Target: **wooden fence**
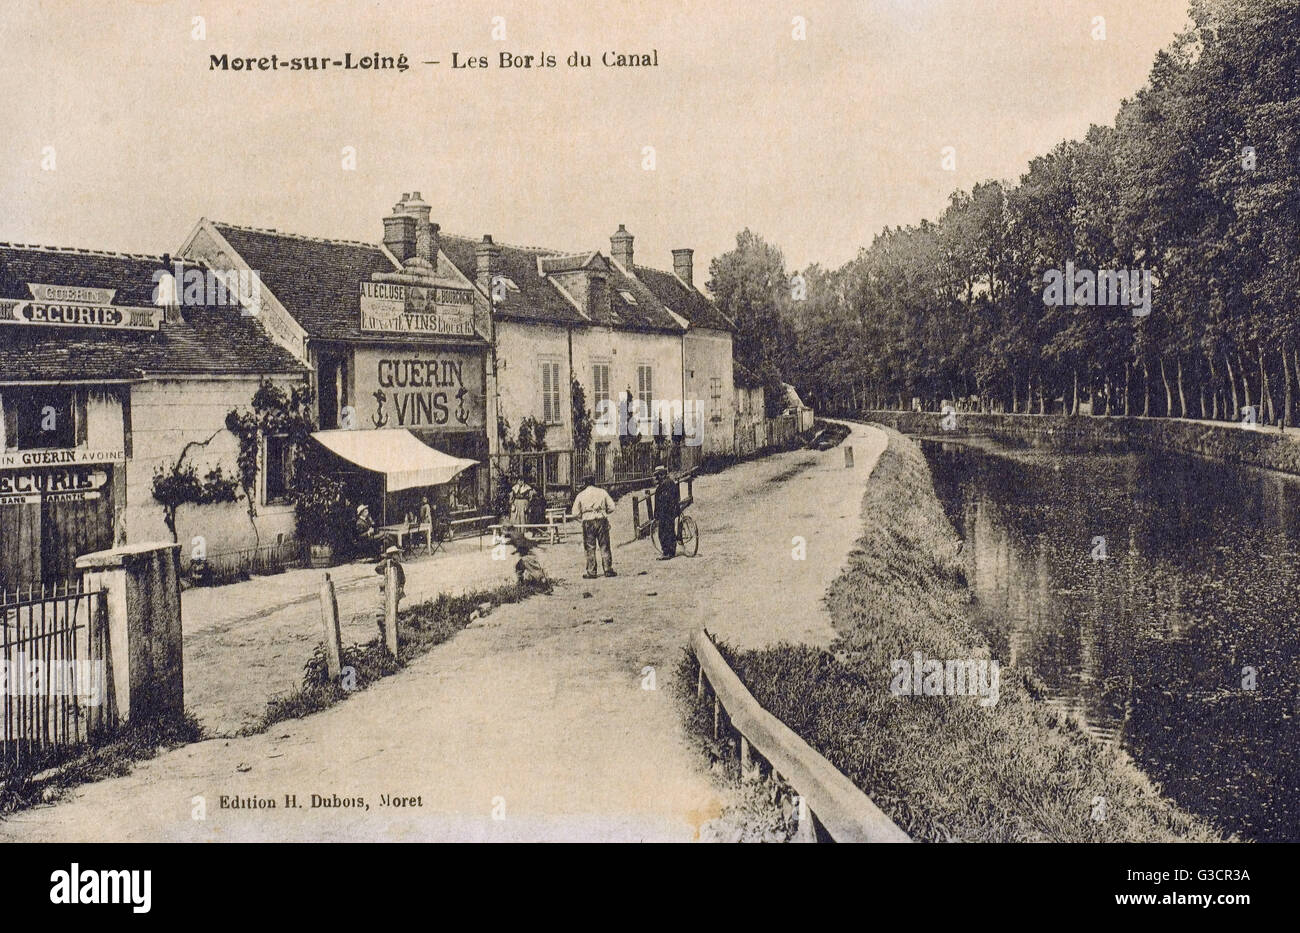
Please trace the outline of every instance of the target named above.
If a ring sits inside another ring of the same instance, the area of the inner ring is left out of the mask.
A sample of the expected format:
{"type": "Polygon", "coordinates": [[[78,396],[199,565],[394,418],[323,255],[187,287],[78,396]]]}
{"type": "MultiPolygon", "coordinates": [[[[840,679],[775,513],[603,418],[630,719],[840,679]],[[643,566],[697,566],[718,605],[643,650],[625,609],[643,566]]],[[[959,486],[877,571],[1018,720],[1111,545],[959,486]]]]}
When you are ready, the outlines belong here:
{"type": "Polygon", "coordinates": [[[763,709],[724,660],[705,630],[691,634],[690,645],[699,666],[697,695],[702,700],[710,688],[713,694],[714,736],[718,736],[724,714],[739,737],[742,772],[752,774],[757,770],[754,755],[761,756],[799,795],[811,819],[801,822],[799,834],[837,842],[911,842],[910,838],[851,781],[772,714],[763,709]]]}
{"type": "Polygon", "coordinates": [[[548,498],[571,500],[578,490],[583,476],[589,473],[595,475],[598,484],[607,488],[624,488],[643,485],[650,481],[654,466],[662,464],[674,472],[687,472],[699,467],[702,447],[671,443],[637,442],[626,446],[616,443],[597,443],[593,450],[581,452],[568,449],[501,454],[494,458],[496,471],[519,477],[526,470],[548,498]]]}

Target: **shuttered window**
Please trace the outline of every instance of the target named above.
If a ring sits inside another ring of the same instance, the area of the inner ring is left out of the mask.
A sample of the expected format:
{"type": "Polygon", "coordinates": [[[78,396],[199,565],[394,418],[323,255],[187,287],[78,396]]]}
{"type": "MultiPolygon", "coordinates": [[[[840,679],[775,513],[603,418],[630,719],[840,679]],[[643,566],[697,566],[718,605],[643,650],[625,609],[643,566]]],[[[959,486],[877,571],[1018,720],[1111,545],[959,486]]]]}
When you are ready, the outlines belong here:
{"type": "Polygon", "coordinates": [[[637,393],[642,412],[648,414],[651,409],[651,403],[653,396],[653,387],[652,368],[648,365],[638,365],[637,372],[638,389],[637,393]]]}
{"type": "Polygon", "coordinates": [[[560,366],[559,362],[543,361],[541,365],[542,378],[543,422],[547,424],[558,424],[562,422],[561,409],[561,397],[560,366]]]}
{"type": "Polygon", "coordinates": [[[638,365],[637,372],[638,421],[643,427],[643,433],[654,430],[656,426],[652,424],[653,409],[652,405],[653,395],[653,385],[652,368],[648,365],[638,365]]]}
{"type": "Polygon", "coordinates": [[[594,364],[593,369],[593,385],[592,398],[593,412],[597,411],[601,401],[610,401],[610,368],[608,364],[594,364]]]}

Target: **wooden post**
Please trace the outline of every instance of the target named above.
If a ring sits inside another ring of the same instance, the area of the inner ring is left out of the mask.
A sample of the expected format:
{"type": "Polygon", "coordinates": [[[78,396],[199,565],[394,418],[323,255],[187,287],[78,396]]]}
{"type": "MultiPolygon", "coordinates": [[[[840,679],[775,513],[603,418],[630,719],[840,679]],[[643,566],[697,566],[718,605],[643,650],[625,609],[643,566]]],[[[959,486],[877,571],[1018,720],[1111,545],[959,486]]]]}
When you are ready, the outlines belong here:
{"type": "Polygon", "coordinates": [[[853,447],[846,445],[844,448],[844,452],[845,468],[852,468],[854,464],[853,447]]]}
{"type": "Polygon", "coordinates": [[[704,695],[704,678],[703,667],[701,666],[697,668],[697,699],[702,699],[704,695]]]}
{"type": "Polygon", "coordinates": [[[384,578],[384,617],[385,639],[388,650],[396,659],[398,651],[397,626],[398,594],[397,569],[395,564],[391,560],[386,563],[384,578]]]}
{"type": "Polygon", "coordinates": [[[327,572],[320,590],[320,597],[323,623],[325,631],[325,640],[328,671],[332,682],[341,675],[341,645],[338,607],[335,586],[327,572]]]}
{"type": "Polygon", "coordinates": [[[713,739],[717,740],[719,733],[720,709],[720,701],[715,694],[713,706],[713,739]]]}
{"type": "Polygon", "coordinates": [[[813,815],[807,804],[806,799],[800,796],[795,798],[796,832],[792,841],[799,843],[817,843],[817,837],[813,819],[813,815]]]}
{"type": "Polygon", "coordinates": [[[741,777],[743,781],[751,781],[757,779],[757,770],[754,766],[754,761],[750,744],[747,738],[742,734],[740,738],[740,748],[739,753],[740,761],[741,777]]]}

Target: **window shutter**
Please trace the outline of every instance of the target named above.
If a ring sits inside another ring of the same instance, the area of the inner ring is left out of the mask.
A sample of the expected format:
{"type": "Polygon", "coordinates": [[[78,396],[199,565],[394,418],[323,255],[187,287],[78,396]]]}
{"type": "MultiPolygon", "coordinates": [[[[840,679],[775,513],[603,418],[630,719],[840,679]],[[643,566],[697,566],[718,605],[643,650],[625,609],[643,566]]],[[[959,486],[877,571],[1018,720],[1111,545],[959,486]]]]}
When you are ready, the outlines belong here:
{"type": "Polygon", "coordinates": [[[554,421],[559,422],[563,420],[561,414],[561,396],[560,373],[560,363],[553,363],[552,382],[553,401],[552,408],[554,421]]]}

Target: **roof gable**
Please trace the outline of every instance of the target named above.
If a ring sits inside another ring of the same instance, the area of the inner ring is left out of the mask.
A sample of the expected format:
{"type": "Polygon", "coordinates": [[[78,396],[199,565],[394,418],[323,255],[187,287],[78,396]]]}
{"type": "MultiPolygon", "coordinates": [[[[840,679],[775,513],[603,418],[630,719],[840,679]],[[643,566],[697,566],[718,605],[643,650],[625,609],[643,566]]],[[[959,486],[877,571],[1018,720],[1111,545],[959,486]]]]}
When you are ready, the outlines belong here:
{"type": "Polygon", "coordinates": [[[373,273],[398,271],[400,267],[382,247],[372,244],[309,237],[214,222],[214,227],[250,268],[258,272],[262,282],[310,337],[329,339],[357,339],[381,336],[361,333],[359,325],[359,282],[370,280],[373,273]]]}

